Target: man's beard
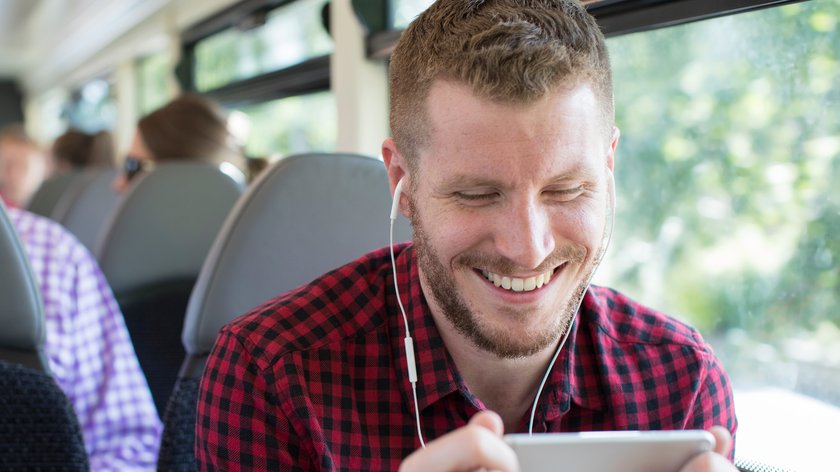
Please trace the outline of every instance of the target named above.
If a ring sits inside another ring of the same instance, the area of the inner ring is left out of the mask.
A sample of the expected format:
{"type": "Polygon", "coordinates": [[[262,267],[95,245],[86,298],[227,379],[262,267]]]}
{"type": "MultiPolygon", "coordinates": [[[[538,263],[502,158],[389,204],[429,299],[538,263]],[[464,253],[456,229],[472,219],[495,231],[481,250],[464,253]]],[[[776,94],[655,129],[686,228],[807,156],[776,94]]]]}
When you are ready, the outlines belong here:
{"type": "MultiPolygon", "coordinates": [[[[537,353],[555,343],[569,328],[579,307],[592,275],[597,268],[606,250],[612,228],[609,207],[603,238],[596,255],[582,271],[584,275],[566,301],[559,314],[551,319],[546,326],[541,326],[523,336],[516,336],[509,330],[494,327],[485,321],[486,316],[469,306],[456,288],[454,276],[442,262],[423,225],[414,201],[410,197],[409,205],[413,229],[413,240],[417,253],[418,263],[434,299],[446,318],[456,329],[476,346],[501,358],[511,359],[527,357],[537,353]]],[[[467,271],[477,267],[500,274],[513,273],[517,265],[507,259],[474,253],[464,253],[453,262],[453,268],[460,267],[467,271]]],[[[534,272],[539,273],[547,271],[563,262],[571,264],[584,262],[586,251],[582,246],[567,246],[557,249],[542,262],[534,272]]],[[[512,309],[503,315],[516,319],[532,315],[512,309]]]]}

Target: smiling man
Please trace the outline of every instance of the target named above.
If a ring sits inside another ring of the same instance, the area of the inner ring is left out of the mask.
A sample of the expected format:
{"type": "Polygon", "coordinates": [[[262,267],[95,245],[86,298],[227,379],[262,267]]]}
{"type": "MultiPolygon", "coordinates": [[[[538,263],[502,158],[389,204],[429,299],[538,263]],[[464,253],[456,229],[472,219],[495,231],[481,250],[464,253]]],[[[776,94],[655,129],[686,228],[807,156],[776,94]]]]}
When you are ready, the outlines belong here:
{"type": "Polygon", "coordinates": [[[378,250],[268,303],[223,328],[208,362],[199,394],[196,448],[204,470],[226,470],[242,466],[288,470],[518,470],[517,458],[501,438],[502,432],[685,429],[710,429],[718,440],[717,450],[694,458],[682,471],[735,470],[728,460],[736,424],[728,379],[711,350],[695,330],[607,288],[588,285],[610,242],[615,208],[614,157],[620,134],[613,121],[612,85],[606,48],[598,27],[576,0],[438,0],[405,31],[391,59],[391,126],[394,136],[382,143],[383,156],[398,207],[414,224],[414,243],[378,250]],[[417,375],[415,392],[403,338],[407,328],[413,337],[417,375]]]}

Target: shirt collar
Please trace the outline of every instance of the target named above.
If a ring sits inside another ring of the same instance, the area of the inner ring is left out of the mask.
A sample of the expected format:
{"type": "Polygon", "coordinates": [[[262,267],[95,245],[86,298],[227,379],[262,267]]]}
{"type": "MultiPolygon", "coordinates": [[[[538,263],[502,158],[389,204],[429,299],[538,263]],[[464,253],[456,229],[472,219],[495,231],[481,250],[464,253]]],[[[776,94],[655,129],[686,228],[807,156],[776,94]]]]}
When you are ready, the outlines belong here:
{"type": "Polygon", "coordinates": [[[587,290],[571,328],[568,341],[559,355],[547,382],[538,405],[538,416],[548,422],[554,421],[568,412],[573,404],[580,408],[601,412],[606,406],[606,390],[597,358],[605,354],[598,344],[596,319],[602,307],[601,302],[591,292],[587,290]]]}
{"type": "MultiPolygon", "coordinates": [[[[477,409],[483,409],[482,403],[471,394],[460,376],[431,315],[429,307],[421,287],[415,251],[409,243],[395,246],[397,277],[400,293],[409,323],[410,334],[413,339],[417,371],[417,397],[420,410],[459,390],[477,409]]],[[[593,333],[597,331],[589,328],[602,309],[602,303],[588,290],[571,330],[568,340],[552,369],[538,404],[538,417],[546,421],[553,421],[569,411],[572,403],[587,409],[602,410],[605,406],[602,381],[595,361],[598,354],[593,333]]],[[[406,398],[411,398],[412,393],[407,370],[404,342],[405,324],[396,300],[391,279],[388,284],[389,290],[388,309],[397,316],[390,317],[390,329],[394,351],[399,353],[399,379],[406,398]]]]}

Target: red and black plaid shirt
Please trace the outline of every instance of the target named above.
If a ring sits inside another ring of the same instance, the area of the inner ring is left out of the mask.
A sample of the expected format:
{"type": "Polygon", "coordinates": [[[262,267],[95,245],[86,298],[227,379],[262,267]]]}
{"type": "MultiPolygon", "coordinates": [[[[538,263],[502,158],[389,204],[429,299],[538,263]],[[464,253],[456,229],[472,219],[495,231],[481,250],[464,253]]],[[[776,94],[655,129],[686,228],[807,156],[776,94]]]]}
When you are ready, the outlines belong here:
{"type": "MultiPolygon", "coordinates": [[[[224,328],[207,363],[198,399],[196,450],[202,470],[262,469],[275,470],[396,470],[403,458],[419,447],[403,344],[404,327],[395,296],[389,253],[385,247],[331,272],[309,284],[262,305],[224,328]]],[[[556,364],[540,400],[534,431],[705,429],[713,425],[725,425],[734,435],[736,424],[730,386],[722,368],[709,347],[693,328],[637,304],[611,289],[592,287],[587,293],[568,342],[556,364]]],[[[445,347],[420,288],[414,249],[401,244],[397,261],[398,279],[415,344],[418,366],[418,398],[424,437],[428,442],[467,423],[470,417],[485,407],[464,383],[445,347]]],[[[528,431],[525,414],[519,431],[528,431]]]]}

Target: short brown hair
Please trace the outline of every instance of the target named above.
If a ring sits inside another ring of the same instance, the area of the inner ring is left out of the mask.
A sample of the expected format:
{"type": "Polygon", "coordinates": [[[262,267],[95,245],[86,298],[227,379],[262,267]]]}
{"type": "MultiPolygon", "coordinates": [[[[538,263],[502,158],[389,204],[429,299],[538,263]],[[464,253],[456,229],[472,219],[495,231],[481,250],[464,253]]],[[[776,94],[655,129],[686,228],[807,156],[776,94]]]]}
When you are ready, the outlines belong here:
{"type": "Polygon", "coordinates": [[[226,113],[218,104],[197,94],[188,93],[180,96],[141,119],[138,123],[138,129],[145,145],[157,161],[173,161],[178,160],[201,161],[218,164],[225,162],[230,162],[242,168],[242,155],[228,129],[226,113]]]}
{"type": "Polygon", "coordinates": [[[52,147],[53,158],[58,162],[64,162],[69,167],[79,169],[89,167],[113,167],[115,159],[113,140],[111,133],[104,130],[92,135],[76,129],[70,129],[55,140],[52,147]]]}
{"type": "Polygon", "coordinates": [[[390,69],[390,125],[397,147],[411,166],[416,159],[417,149],[428,140],[427,114],[425,101],[433,82],[438,79],[453,80],[469,86],[477,96],[500,103],[529,104],[561,86],[573,87],[585,83],[591,85],[602,105],[602,111],[611,130],[613,119],[613,99],[611,74],[607,49],[600,28],[578,0],[437,0],[404,31],[392,55],[390,69]]]}

